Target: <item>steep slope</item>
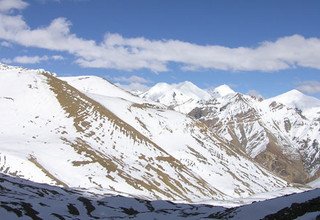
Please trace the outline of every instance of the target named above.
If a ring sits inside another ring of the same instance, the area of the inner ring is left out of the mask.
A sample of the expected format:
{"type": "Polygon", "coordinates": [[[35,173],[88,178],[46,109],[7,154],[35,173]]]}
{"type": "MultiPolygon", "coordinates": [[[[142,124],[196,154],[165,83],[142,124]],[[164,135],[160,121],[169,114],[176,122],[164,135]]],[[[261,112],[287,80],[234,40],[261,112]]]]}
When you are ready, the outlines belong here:
{"type": "Polygon", "coordinates": [[[124,120],[155,143],[163,148],[164,150],[177,159],[194,172],[198,174],[215,189],[220,190],[228,196],[237,197],[252,195],[259,192],[274,190],[285,183],[276,178],[265,170],[260,168],[249,160],[245,155],[240,155],[232,149],[222,140],[209,132],[207,128],[203,124],[196,122],[182,114],[177,112],[168,110],[149,104],[140,104],[134,103],[124,100],[118,100],[114,98],[91,94],[86,94],[109,109],[120,118],[124,120]]]}
{"type": "Polygon", "coordinates": [[[278,131],[288,136],[292,141],[294,146],[301,154],[306,168],[313,178],[316,178],[320,176],[320,137],[319,133],[320,129],[320,100],[306,95],[296,90],[293,90],[281,95],[266,100],[262,102],[263,106],[269,105],[271,107],[271,111],[273,122],[268,121],[269,124],[273,123],[278,124],[278,131]]]}
{"type": "Polygon", "coordinates": [[[176,84],[159,83],[154,86],[150,89],[144,93],[139,96],[145,99],[155,101],[170,107],[178,111],[183,113],[187,113],[197,106],[198,101],[202,100],[206,100],[210,98],[210,94],[188,81],[176,84]]]}
{"type": "Polygon", "coordinates": [[[0,192],[0,211],[1,219],[5,220],[20,219],[235,219],[285,219],[294,219],[298,217],[306,219],[317,219],[320,215],[320,189],[312,190],[305,192],[286,196],[233,208],[200,204],[179,204],[166,201],[152,201],[134,198],[126,196],[115,196],[111,194],[100,195],[86,192],[82,190],[70,189],[65,189],[15,178],[0,174],[1,191],[0,192]]]}
{"type": "MultiPolygon", "coordinates": [[[[288,152],[295,153],[303,162],[306,171],[311,178],[315,178],[319,177],[320,171],[320,145],[319,147],[320,137],[319,133],[320,127],[320,122],[319,118],[313,118],[305,117],[304,113],[300,110],[296,108],[292,108],[282,104],[274,101],[266,107],[267,102],[262,102],[261,105],[262,108],[269,109],[269,111],[262,115],[264,122],[268,125],[269,129],[273,131],[273,133],[281,135],[285,139],[290,141],[290,145],[284,149],[288,152]]],[[[305,181],[309,181],[308,179],[305,181]]]]}
{"type": "MultiPolygon", "coordinates": [[[[299,129],[308,130],[308,120],[294,110],[288,107],[274,103],[268,105],[250,97],[237,93],[214,99],[202,103],[202,107],[196,108],[188,114],[207,124],[211,131],[225,139],[237,149],[244,152],[268,169],[276,173],[290,181],[301,183],[307,182],[309,178],[316,176],[319,169],[319,150],[317,146],[300,146],[298,142],[304,143],[300,138],[299,129]],[[291,126],[296,126],[291,132],[299,135],[291,136],[284,132],[291,126]]],[[[314,136],[320,136],[313,133],[314,136]]]]}
{"type": "Polygon", "coordinates": [[[144,101],[140,98],[137,96],[133,95],[126,91],[122,89],[102,78],[95,76],[77,76],[75,77],[60,77],[58,78],[64,81],[65,81],[70,85],[85,93],[91,93],[112,97],[116,97],[132,101],[133,102],[139,103],[143,103],[144,101]]]}
{"type": "MultiPolygon", "coordinates": [[[[287,183],[259,166],[244,155],[239,154],[220,138],[210,133],[204,125],[182,114],[148,103],[137,103],[129,97],[130,101],[115,95],[111,97],[90,93],[85,94],[63,81],[47,73],[10,67],[1,70],[0,79],[0,110],[4,117],[0,118],[0,147],[1,153],[0,168],[1,172],[40,182],[69,187],[81,187],[93,191],[110,190],[114,192],[154,199],[167,199],[178,201],[220,200],[251,195],[257,193],[271,191],[287,186],[287,183]]],[[[102,91],[114,88],[107,81],[103,81],[102,91]]],[[[118,94],[111,90],[108,94],[118,94]]],[[[79,84],[79,88],[84,89],[83,85],[79,84]]]]}
{"type": "Polygon", "coordinates": [[[13,69],[9,71],[1,71],[1,113],[5,116],[1,118],[1,151],[1,172],[43,182],[65,186],[108,189],[125,193],[150,197],[189,201],[205,197],[220,197],[224,194],[214,190],[210,185],[149,139],[105,108],[66,83],[46,73],[42,74],[32,71],[19,71],[13,69]]]}

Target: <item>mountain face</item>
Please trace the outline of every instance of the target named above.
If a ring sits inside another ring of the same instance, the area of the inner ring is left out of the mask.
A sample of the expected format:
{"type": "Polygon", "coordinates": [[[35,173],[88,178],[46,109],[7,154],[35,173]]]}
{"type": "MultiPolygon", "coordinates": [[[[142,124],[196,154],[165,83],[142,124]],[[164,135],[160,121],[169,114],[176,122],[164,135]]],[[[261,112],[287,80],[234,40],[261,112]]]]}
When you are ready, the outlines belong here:
{"type": "Polygon", "coordinates": [[[291,108],[301,110],[303,114],[310,117],[314,117],[316,115],[310,115],[311,113],[315,114],[319,113],[320,105],[320,100],[316,98],[305,95],[304,94],[297,90],[292,90],[290,91],[275,97],[265,100],[265,102],[269,103],[269,104],[273,102],[281,103],[291,108]]]}
{"type": "MultiPolygon", "coordinates": [[[[208,127],[210,131],[226,142],[230,146],[239,153],[244,153],[272,172],[276,173],[290,182],[305,183],[320,176],[320,152],[319,148],[320,136],[320,100],[303,94],[297,90],[293,90],[279,96],[265,100],[258,99],[235,92],[226,85],[222,85],[210,91],[211,98],[199,100],[191,105],[183,112],[203,123],[208,127]]],[[[181,111],[179,105],[173,105],[174,110],[181,111]]],[[[166,105],[161,99],[152,99],[166,105]]],[[[160,90],[162,94],[166,94],[166,90],[160,90]]]]}
{"type": "Polygon", "coordinates": [[[178,84],[159,83],[152,87],[151,89],[140,95],[141,98],[161,103],[175,110],[183,113],[187,113],[191,111],[197,105],[200,100],[208,100],[211,96],[209,93],[199,88],[191,82],[186,81],[178,84]]]}
{"type": "Polygon", "coordinates": [[[70,188],[83,188],[90,192],[109,192],[142,198],[190,202],[200,201],[225,200],[249,196],[258,193],[272,191],[285,187],[288,183],[260,166],[244,153],[237,150],[225,139],[210,131],[204,123],[193,119],[184,114],[168,109],[163,105],[143,100],[124,91],[104,80],[96,77],[65,77],[60,79],[49,73],[41,70],[30,70],[2,65],[0,71],[0,111],[2,116],[0,120],[0,173],[23,178],[38,182],[70,188]]]}
{"type": "Polygon", "coordinates": [[[320,138],[319,133],[320,126],[319,122],[319,118],[305,117],[298,108],[294,109],[275,101],[271,102],[267,100],[260,102],[248,96],[237,93],[204,102],[202,107],[197,107],[188,114],[205,123],[214,132],[231,143],[237,148],[244,151],[251,157],[268,169],[276,173],[291,182],[305,183],[310,179],[319,177],[320,160],[319,145],[320,138]]]}

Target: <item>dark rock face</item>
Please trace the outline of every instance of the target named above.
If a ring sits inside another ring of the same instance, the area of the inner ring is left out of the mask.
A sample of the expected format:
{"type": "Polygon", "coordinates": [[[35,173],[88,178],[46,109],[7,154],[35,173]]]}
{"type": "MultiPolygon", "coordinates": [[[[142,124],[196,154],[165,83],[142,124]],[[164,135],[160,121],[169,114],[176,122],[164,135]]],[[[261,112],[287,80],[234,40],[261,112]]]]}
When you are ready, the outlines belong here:
{"type": "MultiPolygon", "coordinates": [[[[25,217],[38,220],[43,219],[50,219],[54,217],[58,219],[153,219],[240,219],[293,219],[320,211],[320,189],[311,190],[303,193],[289,195],[281,197],[232,208],[227,208],[203,204],[180,204],[162,200],[153,201],[136,198],[113,195],[100,195],[72,189],[67,189],[49,185],[36,183],[18,178],[0,174],[1,191],[0,192],[0,207],[1,219],[19,219],[25,217]]],[[[314,218],[319,220],[319,215],[314,218]]]]}
{"type": "MultiPolygon", "coordinates": [[[[270,220],[279,219],[288,220],[295,219],[308,213],[320,211],[320,197],[301,203],[294,203],[289,207],[282,209],[276,213],[268,215],[263,218],[265,220],[270,220]]],[[[320,219],[320,214],[318,215],[317,215],[316,219],[320,219]]]]}

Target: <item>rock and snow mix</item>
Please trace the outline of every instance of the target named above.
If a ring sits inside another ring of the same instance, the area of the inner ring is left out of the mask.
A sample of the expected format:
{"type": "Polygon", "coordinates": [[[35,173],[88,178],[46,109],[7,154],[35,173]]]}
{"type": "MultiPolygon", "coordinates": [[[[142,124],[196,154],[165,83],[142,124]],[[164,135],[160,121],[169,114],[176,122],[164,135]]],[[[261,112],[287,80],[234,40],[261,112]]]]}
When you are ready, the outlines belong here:
{"type": "MultiPolygon", "coordinates": [[[[222,204],[229,206],[260,200],[256,195],[264,195],[263,199],[294,192],[300,192],[306,188],[287,187],[289,183],[268,170],[268,166],[260,165],[254,160],[268,150],[272,141],[274,149],[280,149],[289,159],[296,158],[301,160],[308,177],[319,175],[319,114],[317,105],[312,106],[312,111],[307,108],[307,104],[300,111],[275,100],[259,101],[235,92],[225,85],[221,86],[209,93],[188,82],[172,85],[158,84],[139,97],[133,95],[98,77],[93,76],[67,77],[58,78],[53,74],[40,70],[31,70],[0,64],[0,169],[1,173],[34,181],[62,187],[80,188],[88,193],[121,195],[143,199],[213,204],[222,204]]],[[[299,101],[298,103],[308,103],[309,97],[300,96],[305,102],[299,101]]],[[[191,213],[195,207],[182,211],[191,213]]],[[[10,182],[8,177],[4,177],[3,182],[10,182]]],[[[4,193],[0,199],[6,198],[4,193]]],[[[201,205],[195,208],[205,208],[201,205]]]]}

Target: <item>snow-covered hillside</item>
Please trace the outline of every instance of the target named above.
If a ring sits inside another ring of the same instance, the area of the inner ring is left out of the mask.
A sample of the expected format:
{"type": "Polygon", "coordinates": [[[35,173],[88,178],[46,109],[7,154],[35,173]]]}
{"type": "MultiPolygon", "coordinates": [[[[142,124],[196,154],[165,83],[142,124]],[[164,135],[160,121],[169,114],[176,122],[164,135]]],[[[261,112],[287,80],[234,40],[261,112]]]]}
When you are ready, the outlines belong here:
{"type": "MultiPolygon", "coordinates": [[[[202,130],[201,125],[182,114],[174,111],[167,110],[160,106],[148,103],[140,104],[124,99],[120,100],[114,97],[103,96],[93,90],[85,94],[106,107],[111,111],[158,145],[163,147],[164,150],[179,160],[193,171],[201,175],[206,181],[219,190],[223,188],[223,192],[234,197],[249,195],[255,193],[255,187],[260,188],[263,184],[258,184],[250,180],[246,181],[249,187],[243,187],[243,183],[233,176],[244,177],[249,170],[238,169],[239,162],[230,156],[234,154],[233,150],[228,148],[226,144],[206,133],[207,131],[202,130]],[[217,148],[217,146],[223,146],[226,153],[217,148]],[[228,160],[228,167],[224,165],[228,160]],[[228,169],[228,173],[224,172],[228,169]]],[[[80,86],[76,89],[82,90],[80,86]]],[[[263,182],[264,177],[259,180],[263,182]]],[[[270,180],[265,179],[265,183],[270,180]]]]}
{"type": "MultiPolygon", "coordinates": [[[[0,64],[0,169],[1,195],[0,213],[6,220],[18,217],[45,218],[55,217],[68,219],[77,218],[137,217],[142,219],[148,217],[160,217],[185,218],[245,216],[260,208],[259,203],[230,210],[226,208],[200,204],[223,205],[228,207],[262,200],[294,192],[300,192],[308,189],[290,185],[273,173],[282,176],[293,182],[300,178],[307,180],[311,176],[315,177],[319,174],[318,118],[308,119],[303,112],[275,101],[270,102],[262,101],[235,92],[225,85],[219,87],[210,94],[201,90],[189,82],[167,87],[176,92],[181,92],[177,99],[167,94],[141,98],[128,93],[105,80],[94,76],[66,77],[57,78],[54,74],[41,70],[32,70],[0,64]],[[171,202],[155,200],[167,200],[192,204],[175,204],[171,202]],[[191,110],[190,117],[171,108],[185,112],[191,110]],[[167,108],[166,99],[171,107],[167,108]],[[27,179],[35,182],[26,181],[19,178],[27,179]],[[38,183],[46,183],[52,186],[44,185],[38,183]]],[[[260,203],[271,207],[267,211],[263,211],[260,217],[280,213],[283,208],[292,208],[291,204],[293,200],[282,200],[281,205],[276,209],[273,202],[260,203]]],[[[304,205],[306,201],[315,198],[318,191],[291,198],[304,205]]]]}
{"type": "Polygon", "coordinates": [[[64,81],[65,81],[70,85],[77,88],[79,90],[86,93],[92,93],[100,95],[102,95],[110,97],[115,97],[124,99],[137,103],[143,103],[144,101],[140,98],[137,96],[133,95],[126,91],[112,84],[106,80],[102,78],[95,76],[78,76],[76,77],[60,77],[58,78],[64,81]]]}
{"type": "Polygon", "coordinates": [[[174,158],[153,142],[108,110],[66,83],[48,74],[40,74],[30,71],[25,72],[3,71],[1,75],[1,113],[5,116],[1,118],[1,171],[7,173],[36,181],[65,186],[106,189],[153,198],[179,199],[189,201],[208,195],[212,196],[217,194],[202,178],[191,171],[179,161],[174,158]],[[177,184],[184,178],[189,185],[177,184]]]}
{"type": "Polygon", "coordinates": [[[81,77],[59,79],[52,75],[38,70],[28,70],[11,67],[1,68],[0,79],[0,111],[2,115],[0,119],[0,172],[29,179],[33,181],[68,187],[80,187],[92,192],[110,192],[143,198],[190,202],[240,198],[264,192],[273,191],[288,185],[286,182],[253,162],[247,156],[236,151],[223,139],[210,132],[204,124],[176,111],[168,110],[162,105],[146,102],[141,99],[123,91],[106,81],[96,77],[85,78],[81,77]]]}
{"type": "Polygon", "coordinates": [[[305,183],[320,176],[320,104],[320,100],[306,95],[296,90],[290,91],[278,96],[269,99],[263,100],[235,92],[228,85],[222,85],[214,89],[207,92],[198,88],[195,93],[196,98],[185,98],[193,96],[184,94],[193,93],[193,89],[179,90],[177,85],[189,84],[189,82],[171,85],[163,83],[157,84],[144,94],[143,97],[151,99],[162,104],[166,105],[175,110],[183,113],[187,113],[194,118],[206,124],[210,130],[241,153],[245,153],[265,167],[290,181],[301,183],[305,183]],[[175,97],[176,94],[183,94],[184,100],[177,101],[175,97]],[[197,95],[200,91],[206,94],[210,94],[210,99],[206,96],[197,95]]]}
{"type": "Polygon", "coordinates": [[[273,171],[290,181],[304,183],[310,178],[319,177],[320,161],[320,151],[319,147],[320,137],[319,133],[320,125],[318,118],[308,118],[298,110],[277,102],[268,100],[260,101],[249,96],[237,93],[207,100],[188,114],[203,122],[215,133],[227,141],[238,149],[244,152],[268,169],[273,171]]]}
{"type": "Polygon", "coordinates": [[[316,219],[320,217],[320,189],[313,190],[306,192],[295,194],[242,206],[231,208],[201,204],[185,204],[173,203],[169,201],[157,200],[152,201],[125,196],[117,196],[110,194],[98,194],[90,193],[81,189],[65,189],[15,178],[0,174],[1,189],[0,194],[0,215],[2,220],[25,219],[142,219],[196,219],[283,219],[285,216],[288,219],[316,219]]]}

